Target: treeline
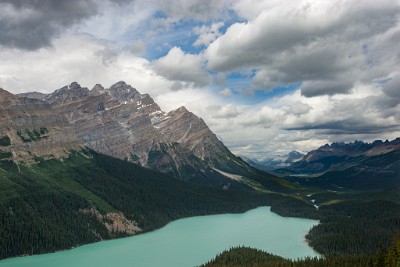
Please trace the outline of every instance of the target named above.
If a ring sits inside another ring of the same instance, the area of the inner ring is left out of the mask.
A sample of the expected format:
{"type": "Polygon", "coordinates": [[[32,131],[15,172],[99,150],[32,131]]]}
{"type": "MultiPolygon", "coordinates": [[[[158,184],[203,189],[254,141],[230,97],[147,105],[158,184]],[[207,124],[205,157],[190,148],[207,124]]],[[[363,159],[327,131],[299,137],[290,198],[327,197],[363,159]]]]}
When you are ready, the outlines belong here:
{"type": "MultiPolygon", "coordinates": [[[[270,210],[282,216],[300,217],[319,220],[321,222],[310,230],[306,237],[310,246],[323,255],[332,255],[336,256],[345,255],[353,255],[370,254],[376,251],[381,241],[385,246],[389,243],[393,234],[400,233],[400,204],[391,201],[379,200],[341,200],[336,202],[333,198],[333,203],[321,205],[317,210],[300,199],[292,198],[281,198],[273,203],[270,210]]],[[[364,195],[357,195],[361,199],[364,195]]],[[[331,197],[338,197],[335,194],[331,197]]],[[[369,191],[364,193],[368,195],[369,191]]]]}
{"type": "Polygon", "coordinates": [[[286,259],[260,250],[244,247],[233,248],[216,256],[216,258],[201,266],[202,267],[253,267],[335,267],[396,267],[400,266],[400,236],[396,236],[388,248],[381,247],[375,255],[356,255],[338,256],[318,257],[293,260],[286,259]]]}
{"type": "Polygon", "coordinates": [[[315,250],[324,255],[354,255],[369,254],[377,250],[378,246],[382,241],[385,246],[390,242],[391,237],[395,233],[400,231],[400,205],[396,203],[381,200],[368,202],[364,201],[348,201],[340,202],[328,205],[322,205],[318,210],[318,216],[320,223],[311,229],[307,237],[309,243],[315,250]]]}
{"type": "Polygon", "coordinates": [[[374,261],[374,266],[381,267],[379,266],[390,267],[396,267],[400,266],[400,235],[398,235],[393,238],[391,245],[387,247],[385,247],[381,245],[379,248],[374,261]]]}
{"type": "Polygon", "coordinates": [[[37,164],[27,165],[21,164],[17,165],[11,161],[4,160],[0,161],[0,259],[17,255],[43,253],[72,247],[104,239],[119,237],[114,233],[109,233],[104,226],[93,214],[81,212],[85,209],[95,208],[102,214],[121,210],[128,219],[136,221],[143,232],[156,229],[175,219],[192,216],[222,213],[240,213],[259,206],[271,206],[271,210],[283,216],[291,216],[317,219],[322,222],[312,229],[307,237],[311,245],[319,252],[325,255],[344,255],[367,254],[375,251],[380,241],[387,243],[393,232],[400,229],[400,204],[384,201],[366,202],[346,201],[321,207],[317,210],[310,204],[299,198],[286,196],[281,194],[237,191],[224,191],[198,185],[194,185],[158,172],[153,171],[128,162],[99,154],[92,151],[86,151],[86,155],[81,152],[73,152],[68,159],[58,160],[44,160],[37,158],[37,164]]]}
{"type": "Polygon", "coordinates": [[[318,211],[314,206],[309,204],[303,200],[293,197],[281,197],[275,201],[271,207],[271,211],[272,211],[282,216],[287,217],[296,217],[314,219],[319,219],[318,211]]]}
{"type": "Polygon", "coordinates": [[[255,194],[248,192],[228,192],[201,186],[196,186],[169,176],[117,159],[91,152],[84,155],[80,152],[74,152],[68,159],[58,160],[43,160],[37,157],[37,164],[29,165],[19,164],[19,168],[13,161],[0,161],[0,259],[20,255],[51,252],[105,239],[118,237],[122,234],[109,233],[102,222],[97,219],[93,214],[81,211],[94,207],[103,214],[113,211],[122,211],[128,219],[136,221],[144,232],[156,229],[175,219],[191,216],[221,213],[239,213],[269,203],[269,198],[260,193],[255,194]]]}
{"type": "Polygon", "coordinates": [[[373,265],[373,258],[366,256],[346,256],[338,257],[318,258],[318,257],[293,260],[283,258],[260,250],[246,247],[240,247],[236,248],[233,248],[216,256],[216,258],[200,267],[277,267],[375,267],[385,267],[383,266],[373,265]]]}
{"type": "Polygon", "coordinates": [[[135,165],[135,164],[92,152],[94,156],[94,160],[97,166],[101,166],[103,173],[95,176],[91,175],[92,170],[85,168],[75,168],[75,171],[79,173],[74,179],[86,188],[104,200],[113,207],[121,211],[130,219],[136,220],[141,228],[145,231],[152,230],[178,218],[200,215],[213,214],[227,212],[233,212],[237,213],[246,211],[257,206],[266,204],[267,200],[264,194],[237,191],[233,192],[219,190],[203,186],[193,185],[173,177],[135,165]]]}
{"type": "Polygon", "coordinates": [[[259,206],[269,205],[287,215],[302,216],[300,210],[313,211],[313,206],[297,199],[277,194],[268,194],[256,192],[234,191],[225,191],[203,186],[191,184],[170,176],[144,168],[134,164],[90,151],[85,155],[80,152],[73,152],[69,158],[62,161],[36,158],[38,164],[30,165],[19,164],[19,170],[13,161],[0,161],[0,181],[2,185],[0,192],[0,258],[26,254],[35,254],[63,249],[117,236],[107,232],[103,224],[92,215],[79,211],[94,207],[103,214],[112,211],[122,211],[128,219],[136,221],[143,232],[154,230],[173,220],[185,217],[223,213],[240,213],[259,206]]]}
{"type": "Polygon", "coordinates": [[[66,192],[60,192],[54,191],[46,192],[37,188],[33,188],[32,192],[26,192],[17,197],[14,197],[5,202],[0,204],[0,258],[5,258],[10,256],[42,253],[49,252],[71,247],[109,237],[107,230],[94,216],[78,213],[79,209],[87,208],[90,205],[87,201],[73,194],[66,192]]]}
{"type": "Polygon", "coordinates": [[[225,191],[203,186],[191,184],[176,178],[138,166],[129,162],[93,152],[95,163],[106,172],[106,176],[90,176],[91,170],[86,168],[79,169],[78,182],[117,209],[122,211],[129,217],[138,221],[140,226],[145,230],[152,230],[172,220],[184,217],[228,212],[235,213],[240,213],[259,206],[271,206],[271,210],[282,216],[286,216],[319,219],[314,206],[302,200],[281,194],[239,191],[225,191]]]}

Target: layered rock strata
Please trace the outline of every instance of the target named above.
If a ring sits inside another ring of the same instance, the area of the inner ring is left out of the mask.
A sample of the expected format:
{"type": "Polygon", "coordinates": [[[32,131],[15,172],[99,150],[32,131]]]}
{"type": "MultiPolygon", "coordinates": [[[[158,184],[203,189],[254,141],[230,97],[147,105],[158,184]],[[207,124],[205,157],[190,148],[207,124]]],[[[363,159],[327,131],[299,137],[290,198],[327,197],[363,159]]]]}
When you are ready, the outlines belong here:
{"type": "Polygon", "coordinates": [[[31,161],[33,157],[56,158],[64,157],[68,155],[68,151],[72,149],[79,149],[82,147],[76,138],[73,131],[70,127],[68,120],[56,111],[52,109],[50,104],[40,100],[16,96],[0,88],[0,148],[2,160],[9,159],[20,161],[31,161]]]}

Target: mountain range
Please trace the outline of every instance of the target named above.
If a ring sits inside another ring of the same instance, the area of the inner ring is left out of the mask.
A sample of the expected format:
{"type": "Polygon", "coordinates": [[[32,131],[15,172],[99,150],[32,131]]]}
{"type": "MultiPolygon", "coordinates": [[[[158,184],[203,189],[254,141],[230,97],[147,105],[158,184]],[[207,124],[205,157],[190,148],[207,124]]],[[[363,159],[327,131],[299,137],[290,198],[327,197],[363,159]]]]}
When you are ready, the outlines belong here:
{"type": "Polygon", "coordinates": [[[66,117],[78,140],[84,145],[101,153],[118,158],[127,160],[152,169],[198,183],[224,187],[239,187],[239,183],[222,174],[222,172],[237,172],[245,174],[252,171],[246,164],[232,154],[209,129],[202,119],[198,118],[184,107],[179,108],[170,112],[163,112],[148,94],[141,94],[134,88],[123,82],[119,82],[106,89],[97,84],[91,91],[76,83],[66,86],[42,98],[57,111],[66,117]]]}
{"type": "Polygon", "coordinates": [[[327,144],[315,150],[309,152],[298,161],[287,167],[275,170],[274,173],[288,177],[289,181],[296,182],[306,186],[315,185],[333,190],[346,190],[350,189],[365,190],[374,190],[400,188],[400,137],[391,141],[385,141],[377,140],[371,143],[366,143],[361,141],[357,141],[349,143],[337,143],[327,144]]]}
{"type": "Polygon", "coordinates": [[[148,94],[141,94],[134,88],[121,81],[108,88],[97,85],[92,89],[85,88],[74,82],[47,95],[39,93],[26,93],[16,96],[2,89],[2,97],[4,101],[2,112],[8,115],[2,118],[12,124],[7,127],[6,122],[1,125],[0,134],[11,138],[11,146],[1,149],[6,153],[12,153],[12,159],[29,160],[35,156],[49,158],[53,157],[57,158],[67,150],[79,147],[86,147],[103,154],[138,164],[144,167],[170,175],[192,183],[205,185],[227,190],[252,190],[261,188],[273,191],[286,192],[292,190],[282,179],[254,168],[231,153],[208,127],[203,120],[190,112],[184,106],[169,112],[163,112],[148,94]]]}
{"type": "Polygon", "coordinates": [[[294,150],[292,150],[292,151],[286,154],[273,157],[269,157],[262,160],[247,158],[249,157],[240,156],[240,157],[252,166],[259,169],[268,172],[274,171],[273,170],[289,166],[295,162],[299,161],[304,155],[304,154],[294,150]]]}
{"type": "MultiPolygon", "coordinates": [[[[360,215],[352,200],[373,200],[385,198],[390,202],[374,203],[396,217],[398,192],[380,189],[398,188],[399,172],[399,139],[369,144],[358,141],[350,144],[336,143],[324,146],[303,156],[294,152],[281,159],[281,164],[290,166],[275,171],[280,177],[261,171],[232,154],[201,119],[183,107],[169,112],[162,111],[149,95],[140,93],[122,81],[107,88],[97,85],[90,90],[74,82],[49,94],[31,93],[15,95],[0,88],[0,259],[13,256],[50,252],[101,240],[142,233],[158,228],[175,219],[190,216],[231,212],[241,212],[262,205],[270,205],[272,211],[284,216],[297,216],[322,220],[309,237],[317,251],[334,251],[339,254],[347,250],[352,242],[331,243],[330,231],[337,232],[346,229],[336,222],[346,214],[360,215]],[[352,190],[372,190],[377,192],[366,195],[361,191],[355,194],[352,190]]],[[[382,215],[367,228],[358,227],[365,224],[365,218],[344,222],[370,234],[374,232],[373,238],[352,240],[368,251],[383,236],[388,239],[398,220],[382,215]]],[[[362,209],[366,211],[370,204],[362,201],[362,209]]],[[[373,208],[367,214],[381,211],[373,208]]]]}
{"type": "Polygon", "coordinates": [[[12,256],[50,252],[96,241],[141,233],[160,227],[173,220],[184,217],[217,213],[240,212],[262,205],[271,204],[275,196],[267,197],[254,193],[258,190],[285,191],[291,190],[290,184],[277,177],[258,171],[236,157],[215,137],[202,120],[183,108],[168,113],[162,112],[149,96],[140,94],[122,81],[107,89],[98,85],[91,90],[81,87],[75,82],[48,95],[28,94],[19,97],[0,88],[0,259],[12,256]]]}
{"type": "Polygon", "coordinates": [[[265,190],[277,192],[291,192],[296,185],[288,184],[287,181],[307,186],[316,185],[335,190],[343,187],[351,189],[369,189],[398,187],[400,139],[367,143],[356,141],[352,143],[337,143],[327,144],[306,154],[293,151],[284,156],[259,160],[237,157],[231,153],[201,119],[183,107],[167,112],[162,111],[148,94],[141,94],[133,87],[122,81],[107,88],[97,84],[90,90],[74,82],[49,94],[44,94],[35,92],[14,95],[4,90],[0,90],[1,117],[0,136],[10,138],[11,145],[0,149],[2,158],[11,158],[18,161],[31,161],[35,157],[53,158],[68,157],[68,150],[88,148],[99,153],[135,163],[141,166],[173,176],[192,183],[210,186],[226,190],[265,190]],[[287,177],[286,181],[268,173],[287,177]],[[308,179],[301,179],[305,174],[308,179]]]}

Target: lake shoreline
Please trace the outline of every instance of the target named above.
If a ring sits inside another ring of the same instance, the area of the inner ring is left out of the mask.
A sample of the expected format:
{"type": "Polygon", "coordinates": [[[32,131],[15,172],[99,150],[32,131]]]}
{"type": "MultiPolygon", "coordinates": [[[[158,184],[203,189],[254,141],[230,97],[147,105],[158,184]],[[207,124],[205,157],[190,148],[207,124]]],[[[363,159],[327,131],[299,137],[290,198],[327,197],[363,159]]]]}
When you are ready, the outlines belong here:
{"type": "Polygon", "coordinates": [[[81,247],[107,241],[118,240],[138,236],[156,231],[165,227],[169,224],[175,221],[189,218],[198,217],[210,216],[217,215],[240,214],[242,214],[252,210],[255,209],[262,207],[271,207],[269,206],[257,206],[257,207],[247,210],[244,212],[233,213],[229,212],[223,213],[215,213],[199,215],[182,217],[168,222],[157,228],[151,230],[145,231],[141,231],[136,234],[112,238],[108,239],[104,239],[88,243],[82,244],[78,244],[74,246],[68,248],[56,250],[54,251],[35,254],[24,254],[16,256],[5,258],[0,260],[0,263],[5,260],[17,258],[21,258],[40,255],[54,254],[55,253],[68,251],[81,247]]]}
{"type": "MultiPolygon", "coordinates": [[[[41,256],[46,255],[54,255],[58,253],[69,252],[75,251],[76,249],[80,249],[97,244],[104,243],[108,243],[102,241],[109,241],[109,242],[144,236],[143,234],[148,234],[153,235],[157,232],[163,230],[161,229],[167,228],[171,225],[179,221],[182,223],[182,221],[191,220],[200,220],[205,219],[205,220],[213,218],[220,216],[221,217],[228,217],[233,216],[246,217],[247,212],[248,213],[254,212],[261,208],[267,208],[268,211],[275,216],[277,216],[282,219],[290,218],[291,219],[309,220],[315,222],[311,225],[316,225],[315,220],[304,218],[287,217],[283,217],[280,215],[271,211],[271,206],[259,206],[259,207],[251,209],[241,213],[231,213],[211,214],[207,214],[196,216],[192,216],[186,217],[171,221],[167,223],[161,227],[154,230],[141,233],[137,235],[130,236],[112,239],[102,240],[95,242],[80,245],[65,249],[52,252],[39,254],[29,255],[23,255],[15,257],[4,259],[0,261],[0,266],[7,261],[14,259],[21,259],[25,258],[41,256]],[[210,218],[204,218],[208,216],[210,218]]],[[[306,242],[306,246],[315,253],[317,252],[306,242]]],[[[309,229],[308,229],[304,236],[308,233],[309,229]]],[[[219,254],[222,250],[218,252],[219,254]]]]}

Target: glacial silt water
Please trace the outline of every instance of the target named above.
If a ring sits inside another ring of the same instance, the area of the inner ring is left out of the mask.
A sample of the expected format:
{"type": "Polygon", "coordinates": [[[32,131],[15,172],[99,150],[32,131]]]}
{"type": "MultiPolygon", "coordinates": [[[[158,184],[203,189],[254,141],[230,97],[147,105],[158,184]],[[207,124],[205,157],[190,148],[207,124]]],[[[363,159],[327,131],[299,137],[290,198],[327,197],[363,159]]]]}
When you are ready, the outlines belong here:
{"type": "Polygon", "coordinates": [[[304,237],[309,230],[317,221],[307,219],[282,217],[270,211],[270,207],[260,207],[241,214],[228,214],[192,217],[171,222],[164,227],[155,231],[132,237],[100,242],[79,247],[71,250],[48,254],[13,258],[0,261],[0,267],[118,267],[169,267],[186,267],[200,265],[210,260],[219,253],[231,247],[243,245],[261,249],[288,258],[294,258],[317,255],[307,244],[304,237]]]}

